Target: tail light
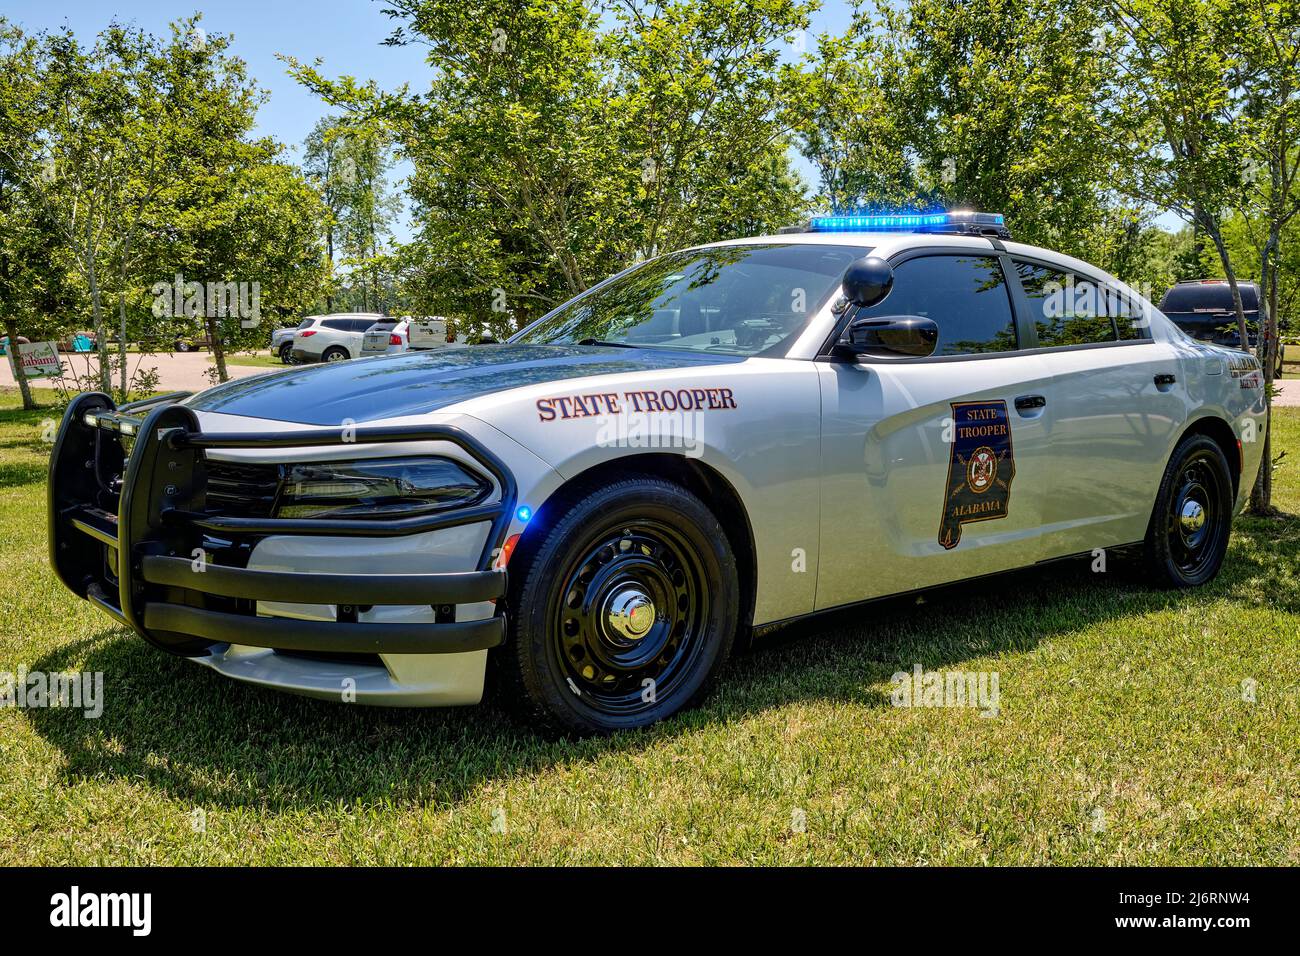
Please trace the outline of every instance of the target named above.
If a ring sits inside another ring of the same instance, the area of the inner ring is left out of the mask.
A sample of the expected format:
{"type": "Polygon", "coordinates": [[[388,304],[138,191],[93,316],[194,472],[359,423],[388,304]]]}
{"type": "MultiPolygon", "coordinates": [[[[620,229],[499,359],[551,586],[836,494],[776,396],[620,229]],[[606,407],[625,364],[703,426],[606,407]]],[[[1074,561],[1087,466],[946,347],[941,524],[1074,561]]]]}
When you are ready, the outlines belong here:
{"type": "Polygon", "coordinates": [[[395,333],[390,334],[389,343],[391,345],[399,345],[403,344],[403,340],[401,336],[395,333]]]}
{"type": "Polygon", "coordinates": [[[316,330],[308,330],[297,333],[300,336],[305,338],[316,334],[316,330]]]}

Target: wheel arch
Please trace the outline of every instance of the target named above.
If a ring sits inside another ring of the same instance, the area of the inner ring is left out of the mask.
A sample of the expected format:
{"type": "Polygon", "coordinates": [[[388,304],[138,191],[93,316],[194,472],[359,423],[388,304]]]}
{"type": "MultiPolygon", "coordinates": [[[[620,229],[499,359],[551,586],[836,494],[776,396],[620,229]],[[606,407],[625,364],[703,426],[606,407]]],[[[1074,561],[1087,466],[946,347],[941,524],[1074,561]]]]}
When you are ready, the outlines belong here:
{"type": "Polygon", "coordinates": [[[1243,468],[1242,452],[1237,436],[1229,422],[1213,414],[1206,414],[1189,422],[1175,444],[1175,448],[1191,435],[1204,435],[1215,441],[1221,448],[1227,460],[1232,478],[1234,501],[1240,490],[1240,481],[1243,468]]]}
{"type": "Polygon", "coordinates": [[[548,517],[583,495],[586,489],[629,476],[643,475],[673,482],[695,494],[716,517],[723,528],[736,559],[740,597],[738,635],[747,637],[752,625],[757,585],[757,556],[752,526],[742,500],[733,485],[713,467],[696,459],[669,453],[646,453],[623,456],[598,462],[565,480],[537,507],[534,515],[521,535],[516,553],[533,548],[553,521],[548,517]]]}

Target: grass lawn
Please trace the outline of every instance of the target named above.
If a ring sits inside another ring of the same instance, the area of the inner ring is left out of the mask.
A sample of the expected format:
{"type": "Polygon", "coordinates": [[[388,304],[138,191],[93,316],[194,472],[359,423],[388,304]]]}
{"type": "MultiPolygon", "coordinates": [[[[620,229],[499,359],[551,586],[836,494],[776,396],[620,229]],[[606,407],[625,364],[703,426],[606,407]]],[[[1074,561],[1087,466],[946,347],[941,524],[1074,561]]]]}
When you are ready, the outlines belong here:
{"type": "Polygon", "coordinates": [[[0,864],[459,863],[1300,864],[1300,517],[1300,408],[1276,413],[1277,447],[1293,450],[1277,471],[1277,503],[1292,515],[1279,521],[1238,520],[1225,570],[1213,585],[1186,594],[1151,591],[1118,573],[1091,574],[1087,562],[1019,573],[798,627],[736,659],[705,706],[649,731],[573,743],[540,739],[490,706],[438,711],[375,710],[326,704],[244,686],[154,650],[57,585],[45,557],[45,412],[23,413],[9,394],[0,400],[0,669],[103,671],[106,703],[100,720],[57,709],[0,709],[0,864]],[[999,673],[1001,715],[982,718],[975,709],[891,708],[890,676],[914,665],[999,673]],[[1246,679],[1257,682],[1254,703],[1242,698],[1246,679]]]}
{"type": "MultiPolygon", "coordinates": [[[[229,365],[282,369],[288,367],[275,356],[268,352],[257,352],[255,353],[229,353],[225,356],[226,362],[229,365]]],[[[211,364],[215,362],[210,353],[207,360],[211,364]]]]}

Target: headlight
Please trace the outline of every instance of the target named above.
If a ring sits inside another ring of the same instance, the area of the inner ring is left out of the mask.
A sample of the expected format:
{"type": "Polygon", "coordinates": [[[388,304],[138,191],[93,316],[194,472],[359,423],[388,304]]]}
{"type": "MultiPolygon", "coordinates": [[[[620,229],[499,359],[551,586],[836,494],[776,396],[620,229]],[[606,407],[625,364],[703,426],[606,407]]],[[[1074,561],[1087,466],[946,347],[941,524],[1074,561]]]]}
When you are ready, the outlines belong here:
{"type": "Polygon", "coordinates": [[[447,458],[421,457],[295,464],[287,466],[276,515],[285,518],[345,518],[408,517],[480,503],[491,493],[491,483],[447,458]]]}

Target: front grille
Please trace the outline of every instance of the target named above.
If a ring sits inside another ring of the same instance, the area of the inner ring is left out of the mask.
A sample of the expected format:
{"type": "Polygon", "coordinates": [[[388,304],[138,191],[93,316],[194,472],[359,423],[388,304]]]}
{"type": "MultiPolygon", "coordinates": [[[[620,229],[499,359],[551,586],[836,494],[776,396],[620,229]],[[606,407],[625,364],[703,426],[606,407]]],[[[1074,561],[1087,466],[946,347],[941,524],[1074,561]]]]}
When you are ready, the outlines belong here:
{"type": "Polygon", "coordinates": [[[206,463],[207,475],[207,510],[212,513],[240,517],[271,517],[280,480],[280,466],[275,464],[261,464],[239,463],[209,459],[206,463]]]}

